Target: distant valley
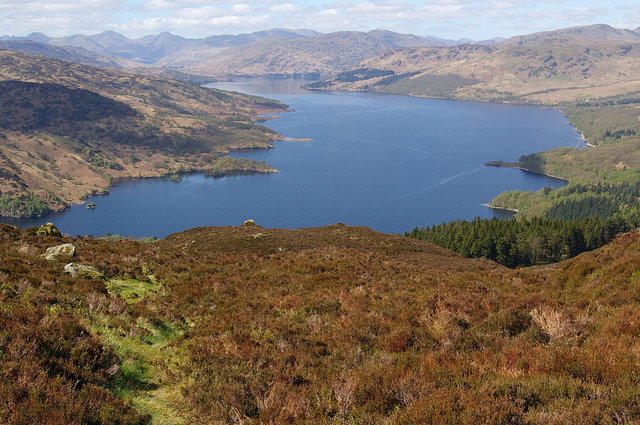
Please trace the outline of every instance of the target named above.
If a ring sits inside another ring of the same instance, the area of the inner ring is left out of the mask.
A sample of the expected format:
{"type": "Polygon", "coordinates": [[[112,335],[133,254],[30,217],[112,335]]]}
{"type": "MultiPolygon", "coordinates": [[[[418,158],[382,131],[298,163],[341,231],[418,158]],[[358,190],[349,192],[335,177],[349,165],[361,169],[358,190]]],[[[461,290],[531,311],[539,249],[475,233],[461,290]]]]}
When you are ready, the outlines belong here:
{"type": "MultiPolygon", "coordinates": [[[[635,171],[640,165],[640,154],[637,149],[640,132],[640,32],[603,25],[590,25],[480,42],[446,40],[379,30],[366,32],[349,31],[323,34],[308,30],[276,29],[247,34],[190,39],[167,33],[132,40],[111,30],[98,34],[52,38],[38,33],[23,37],[2,37],[0,61],[0,79],[57,84],[36,91],[24,86],[3,86],[18,102],[4,104],[3,136],[10,142],[3,146],[2,214],[21,216],[59,209],[90,193],[107,189],[111,179],[129,176],[154,176],[183,171],[210,169],[221,154],[236,147],[269,147],[274,134],[251,122],[259,112],[283,109],[283,105],[250,97],[206,90],[191,84],[242,77],[277,78],[322,78],[307,87],[315,89],[380,92],[406,95],[496,102],[532,103],[562,109],[594,149],[572,152],[559,150],[524,159],[531,171],[563,177],[584,184],[616,185],[622,182],[635,183],[635,171]],[[105,116],[90,120],[77,120],[73,108],[69,108],[68,88],[85,90],[101,96],[99,102],[112,100],[134,109],[123,120],[105,116]],[[32,101],[35,92],[46,102],[66,103],[53,122],[38,119],[49,107],[32,101]],[[62,166],[72,153],[87,169],[62,166]],[[38,208],[25,209],[26,199],[37,199],[38,208]],[[22,150],[42,153],[29,158],[22,150]]],[[[570,189],[547,193],[497,198],[491,205],[518,210],[520,215],[545,215],[561,203],[578,202],[570,189]]],[[[274,172],[268,165],[228,164],[224,167],[254,168],[260,172],[274,172]]],[[[591,189],[579,196],[591,199],[591,189]]]]}

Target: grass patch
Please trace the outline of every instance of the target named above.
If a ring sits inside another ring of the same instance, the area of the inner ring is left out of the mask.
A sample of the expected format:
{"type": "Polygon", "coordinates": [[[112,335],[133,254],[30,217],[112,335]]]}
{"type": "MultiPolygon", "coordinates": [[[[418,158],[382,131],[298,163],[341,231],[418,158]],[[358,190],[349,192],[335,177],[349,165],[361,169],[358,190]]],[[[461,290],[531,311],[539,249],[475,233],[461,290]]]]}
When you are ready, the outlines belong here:
{"type": "Polygon", "coordinates": [[[110,294],[119,294],[128,304],[136,303],[141,301],[148,296],[158,294],[163,287],[156,280],[151,274],[149,277],[149,281],[141,281],[133,278],[117,279],[112,279],[107,282],[107,289],[110,294]]]}
{"type": "Polygon", "coordinates": [[[152,417],[152,425],[179,425],[185,423],[176,409],[177,390],[162,386],[166,370],[165,364],[170,360],[180,357],[177,349],[169,345],[184,333],[183,327],[172,323],[140,317],[134,322],[127,323],[126,317],[114,319],[103,315],[96,315],[92,320],[91,327],[99,336],[101,342],[114,350],[122,362],[118,376],[111,389],[114,394],[130,401],[137,410],[152,417]]]}

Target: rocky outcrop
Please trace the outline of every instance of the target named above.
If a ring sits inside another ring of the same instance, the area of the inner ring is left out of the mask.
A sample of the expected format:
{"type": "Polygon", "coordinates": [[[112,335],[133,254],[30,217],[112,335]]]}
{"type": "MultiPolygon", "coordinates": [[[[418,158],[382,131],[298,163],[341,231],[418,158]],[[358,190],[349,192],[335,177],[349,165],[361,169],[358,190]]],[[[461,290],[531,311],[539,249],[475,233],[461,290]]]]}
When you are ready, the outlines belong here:
{"type": "Polygon", "coordinates": [[[51,261],[60,259],[65,258],[74,257],[76,252],[76,248],[73,244],[67,243],[47,248],[46,252],[43,255],[44,258],[51,261]]]}
{"type": "Polygon", "coordinates": [[[39,235],[54,236],[58,236],[58,237],[62,236],[61,232],[59,231],[53,223],[49,222],[43,225],[42,225],[36,230],[36,234],[39,235]]]}
{"type": "Polygon", "coordinates": [[[102,273],[95,268],[91,266],[75,263],[70,263],[64,266],[64,272],[71,274],[72,277],[78,277],[99,279],[105,277],[102,273]]]}

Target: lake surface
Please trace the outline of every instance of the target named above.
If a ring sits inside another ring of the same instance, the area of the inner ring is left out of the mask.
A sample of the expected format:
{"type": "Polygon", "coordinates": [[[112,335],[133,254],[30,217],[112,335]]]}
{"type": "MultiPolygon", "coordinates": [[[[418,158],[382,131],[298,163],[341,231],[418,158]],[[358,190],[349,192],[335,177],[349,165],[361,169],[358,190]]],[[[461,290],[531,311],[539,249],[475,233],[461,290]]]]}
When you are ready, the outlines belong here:
{"type": "Polygon", "coordinates": [[[40,219],[2,221],[30,227],[52,220],[64,233],[103,235],[108,233],[139,237],[154,236],[160,237],[189,228],[208,225],[238,225],[250,218],[265,227],[293,228],[325,225],[341,222],[351,225],[365,225],[384,232],[400,233],[418,226],[435,224],[453,220],[496,216],[496,212],[482,205],[501,192],[509,190],[536,190],[546,186],[562,187],[563,181],[512,169],[487,167],[482,163],[492,160],[516,161],[520,155],[563,146],[584,147],[581,138],[561,112],[533,106],[495,104],[356,93],[331,93],[307,91],[299,88],[300,82],[290,81],[215,83],[215,87],[271,97],[289,104],[292,110],[264,124],[286,137],[314,139],[310,142],[277,141],[273,150],[236,152],[234,156],[263,160],[280,170],[280,174],[228,177],[216,179],[198,175],[185,176],[179,184],[162,178],[120,182],[108,195],[89,198],[98,206],[93,211],[81,205],[40,219]]]}

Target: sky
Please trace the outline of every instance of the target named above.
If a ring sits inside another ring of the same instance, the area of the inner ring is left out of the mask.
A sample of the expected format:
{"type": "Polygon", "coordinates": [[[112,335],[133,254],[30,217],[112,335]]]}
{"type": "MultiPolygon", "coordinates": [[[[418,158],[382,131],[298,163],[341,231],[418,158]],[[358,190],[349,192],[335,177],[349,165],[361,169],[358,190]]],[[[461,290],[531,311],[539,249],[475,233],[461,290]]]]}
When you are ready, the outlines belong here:
{"type": "Polygon", "coordinates": [[[451,39],[467,38],[477,40],[518,35],[573,26],[603,23],[616,27],[634,29],[640,27],[640,2],[636,0],[499,0],[347,0],[340,1],[322,0],[276,1],[272,0],[15,0],[0,0],[0,34],[21,36],[34,32],[41,32],[54,37],[76,34],[93,34],[112,29],[133,39],[166,31],[185,37],[200,38],[212,35],[246,33],[273,28],[312,29],[321,32],[348,31],[366,31],[374,29],[386,29],[397,32],[451,39]]]}

